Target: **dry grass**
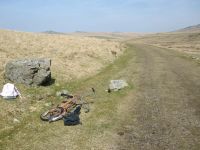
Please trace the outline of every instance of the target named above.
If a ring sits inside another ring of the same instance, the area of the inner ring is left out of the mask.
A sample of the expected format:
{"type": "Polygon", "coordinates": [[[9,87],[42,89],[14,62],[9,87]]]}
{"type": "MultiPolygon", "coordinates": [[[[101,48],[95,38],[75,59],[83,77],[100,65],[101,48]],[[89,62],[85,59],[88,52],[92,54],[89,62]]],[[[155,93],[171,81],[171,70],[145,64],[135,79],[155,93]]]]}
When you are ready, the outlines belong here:
{"type": "MultiPolygon", "coordinates": [[[[62,122],[57,124],[55,127],[41,122],[39,118],[39,114],[46,109],[48,109],[53,104],[58,104],[62,100],[55,96],[56,91],[63,89],[66,89],[72,92],[79,90],[82,92],[89,87],[81,85],[79,80],[84,81],[85,78],[93,76],[102,70],[122,54],[125,47],[121,42],[115,39],[88,37],[81,35],[54,35],[38,33],[27,33],[11,31],[0,30],[0,84],[2,88],[4,83],[4,68],[6,63],[10,60],[24,58],[52,58],[52,67],[51,67],[53,78],[56,78],[56,83],[47,87],[26,87],[17,83],[17,87],[20,91],[23,97],[22,99],[17,99],[13,101],[7,101],[0,98],[0,115],[1,119],[0,124],[0,149],[26,149],[26,146],[36,146],[38,145],[39,149],[46,149],[45,145],[42,144],[42,140],[47,139],[44,137],[54,134],[58,126],[63,128],[66,132],[66,128],[64,127],[62,122]],[[20,123],[14,123],[14,119],[18,119],[20,123]],[[30,141],[34,141],[37,145],[32,145],[30,141]],[[45,131],[47,125],[51,127],[45,131]],[[7,143],[11,143],[8,147],[7,143]],[[83,87],[83,90],[78,88],[83,87]],[[23,148],[22,147],[21,143],[23,143],[23,148]],[[47,104],[50,104],[48,107],[47,104]]],[[[73,136],[77,139],[76,130],[72,130],[68,136],[73,136]]],[[[69,139],[66,144],[70,144],[74,147],[72,139],[68,138],[69,139]]],[[[99,81],[92,85],[101,83],[103,81],[99,81]]],[[[44,143],[48,144],[52,142],[51,141],[44,143]]],[[[68,134],[71,129],[67,129],[68,134]]],[[[77,126],[78,129],[83,127],[77,126]]],[[[60,144],[60,140],[56,142],[60,144]]],[[[51,148],[56,150],[56,147],[51,148]]],[[[60,135],[60,130],[58,130],[58,131],[60,135]]],[[[53,145],[57,147],[57,144],[53,145]]],[[[35,147],[31,149],[36,149],[35,147]]],[[[83,114],[82,118],[84,118],[83,114]]]]}
{"type": "Polygon", "coordinates": [[[54,77],[57,81],[65,79],[67,81],[74,79],[81,78],[87,76],[91,76],[95,74],[107,64],[113,61],[116,57],[112,55],[112,51],[115,51],[118,55],[122,54],[123,48],[119,42],[111,40],[105,39],[99,39],[92,37],[86,37],[75,35],[55,35],[36,33],[27,33],[11,31],[0,30],[0,81],[2,81],[3,72],[5,64],[10,60],[22,58],[52,58],[52,72],[54,77]]]}
{"type": "MultiPolygon", "coordinates": [[[[134,117],[124,112],[130,109],[129,101],[123,98],[132,90],[133,83],[137,74],[137,65],[135,59],[136,55],[132,47],[111,65],[105,68],[104,67],[117,57],[111,53],[115,51],[118,55],[122,54],[124,46],[117,41],[104,34],[87,37],[83,35],[55,35],[41,34],[25,33],[9,31],[0,31],[0,65],[1,73],[3,73],[4,64],[9,60],[18,58],[31,57],[47,57],[52,59],[52,69],[53,75],[60,84],[56,84],[46,87],[32,87],[18,86],[23,96],[23,99],[17,99],[11,102],[0,99],[0,149],[72,149],[117,149],[116,141],[120,138],[120,128],[134,117]],[[41,122],[39,118],[40,113],[49,108],[46,104],[52,103],[57,104],[61,99],[55,96],[55,92],[62,89],[66,89],[72,92],[83,91],[91,86],[95,87],[97,94],[95,99],[90,99],[95,102],[91,106],[91,111],[87,114],[82,113],[81,118],[83,125],[72,127],[64,127],[62,121],[51,124],[41,122]],[[121,78],[125,79],[130,83],[130,87],[119,92],[111,94],[105,92],[109,79],[116,79],[121,78]],[[81,79],[95,74],[103,67],[103,71],[87,80],[73,81],[70,79],[81,79]],[[21,123],[12,123],[16,117],[21,123]],[[72,81],[67,84],[65,83],[70,80],[72,81]],[[41,101],[39,97],[43,98],[41,101]]],[[[185,48],[189,53],[187,46],[195,46],[199,47],[199,35],[196,33],[172,33],[170,34],[165,34],[149,35],[135,39],[136,42],[141,42],[167,48],[176,49],[179,44],[184,48],[177,49],[182,51],[185,48]]],[[[4,75],[0,75],[0,85],[2,85],[4,75]]],[[[192,48],[194,52],[197,48],[192,48]]]]}
{"type": "Polygon", "coordinates": [[[140,42],[152,45],[159,47],[171,49],[177,50],[183,52],[194,55],[199,55],[200,53],[200,32],[174,32],[170,33],[163,33],[151,35],[146,36],[135,40],[136,42],[140,42]]]}
{"type": "MultiPolygon", "coordinates": [[[[133,82],[135,86],[139,78],[139,69],[149,70],[147,65],[147,69],[143,68],[138,60],[143,59],[144,55],[137,56],[133,46],[131,47],[112,64],[104,68],[100,73],[96,74],[98,71],[116,58],[112,53],[117,51],[117,57],[121,54],[123,49],[118,41],[111,38],[102,38],[106,35],[95,35],[99,38],[91,37],[86,37],[82,35],[55,35],[41,34],[25,33],[6,31],[0,31],[1,35],[0,39],[1,67],[3,72],[3,66],[8,60],[17,58],[28,57],[50,57],[53,61],[52,67],[53,75],[56,79],[56,81],[60,80],[60,84],[56,84],[46,87],[28,87],[17,85],[24,98],[11,101],[0,100],[0,149],[62,149],[118,149],[117,141],[124,137],[119,134],[132,131],[133,127],[126,125],[137,115],[137,112],[132,115],[126,112],[133,112],[131,103],[135,106],[135,101],[132,100],[133,95],[128,93],[133,93],[133,82]],[[63,122],[59,121],[52,124],[42,122],[39,118],[40,113],[49,108],[46,104],[52,103],[57,104],[62,100],[55,96],[55,92],[62,89],[66,89],[74,93],[78,91],[82,92],[91,87],[95,87],[97,92],[95,99],[87,99],[95,102],[91,105],[91,111],[87,114],[81,113],[81,119],[83,125],[71,127],[67,127],[63,126],[63,122]],[[119,79],[120,78],[127,80],[130,86],[128,88],[115,93],[109,94],[105,92],[110,79],[119,79]],[[85,80],[72,81],[66,84],[66,82],[74,78],[80,78],[90,75],[97,74],[85,80]],[[21,123],[12,123],[16,117],[21,123]],[[43,98],[41,101],[39,97],[43,98]]],[[[170,48],[174,49],[179,44],[183,46],[185,44],[192,45],[196,42],[198,46],[198,35],[194,35],[193,40],[189,40],[189,34],[172,33],[170,34],[165,34],[149,35],[142,38],[135,39],[136,42],[143,42],[149,44],[170,48]]],[[[124,140],[124,146],[128,146],[124,140]]]]}
{"type": "Polygon", "coordinates": [[[122,101],[121,100],[132,88],[131,78],[134,73],[132,72],[135,68],[130,61],[134,56],[134,51],[128,50],[113,63],[104,68],[101,72],[89,79],[80,81],[76,81],[66,84],[64,83],[59,86],[55,84],[47,87],[26,87],[17,85],[23,95],[24,99],[17,99],[13,101],[8,101],[0,99],[0,117],[2,118],[0,122],[0,149],[41,149],[82,149],[80,150],[89,149],[111,149],[116,147],[115,141],[118,137],[117,133],[117,129],[120,124],[120,120],[122,119],[121,114],[124,116],[118,109],[122,101]],[[86,114],[82,110],[81,117],[82,125],[70,127],[63,126],[63,121],[59,121],[51,124],[43,122],[39,119],[39,114],[52,106],[45,106],[45,104],[51,102],[56,105],[62,100],[55,96],[55,91],[59,90],[63,88],[68,90],[74,93],[78,91],[83,92],[87,91],[92,85],[96,90],[96,97],[87,98],[88,101],[95,102],[90,105],[91,111],[86,114]],[[108,86],[109,80],[114,78],[115,79],[122,78],[129,81],[129,87],[116,93],[110,94],[104,91],[108,86]],[[19,123],[14,123],[15,118],[19,120],[19,123]],[[42,100],[37,99],[38,96],[43,96],[42,100]],[[126,66],[129,63],[131,63],[128,69],[126,66]],[[119,116],[115,114],[116,112],[119,116]]]}

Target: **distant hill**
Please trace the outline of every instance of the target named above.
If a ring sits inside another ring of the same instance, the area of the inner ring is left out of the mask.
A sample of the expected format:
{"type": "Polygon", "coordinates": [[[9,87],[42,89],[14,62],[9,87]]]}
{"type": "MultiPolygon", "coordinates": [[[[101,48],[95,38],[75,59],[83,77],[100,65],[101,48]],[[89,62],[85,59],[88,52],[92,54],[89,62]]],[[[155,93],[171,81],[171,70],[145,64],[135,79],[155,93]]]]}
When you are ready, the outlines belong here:
{"type": "Polygon", "coordinates": [[[175,31],[178,32],[200,32],[200,24],[192,26],[191,26],[175,31]]]}
{"type": "Polygon", "coordinates": [[[75,33],[86,33],[88,32],[82,31],[75,31],[75,33]]]}
{"type": "Polygon", "coordinates": [[[65,34],[65,33],[53,31],[51,30],[47,30],[49,31],[45,31],[41,33],[50,34],[65,34]]]}

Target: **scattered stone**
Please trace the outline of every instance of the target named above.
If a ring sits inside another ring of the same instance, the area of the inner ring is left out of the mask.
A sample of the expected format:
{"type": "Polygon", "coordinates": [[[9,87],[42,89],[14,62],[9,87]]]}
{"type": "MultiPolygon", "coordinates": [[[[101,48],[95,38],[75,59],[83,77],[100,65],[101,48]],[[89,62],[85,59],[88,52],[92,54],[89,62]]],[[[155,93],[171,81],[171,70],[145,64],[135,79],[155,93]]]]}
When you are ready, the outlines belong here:
{"type": "Polygon", "coordinates": [[[51,102],[47,103],[43,104],[47,107],[51,106],[51,102]]]}
{"type": "Polygon", "coordinates": [[[196,57],[192,56],[192,59],[196,59],[196,57]]]}
{"type": "Polygon", "coordinates": [[[15,123],[20,123],[20,121],[18,119],[14,118],[13,121],[15,123]]]}
{"type": "Polygon", "coordinates": [[[38,85],[36,86],[48,84],[51,80],[51,70],[50,72],[51,60],[49,59],[21,59],[23,60],[19,60],[11,61],[6,64],[5,73],[5,77],[11,81],[18,83],[21,83],[27,85],[38,85]]]}
{"type": "Polygon", "coordinates": [[[59,97],[60,96],[69,94],[69,91],[65,90],[60,91],[56,92],[56,96],[59,97]]]}
{"type": "Polygon", "coordinates": [[[121,131],[121,132],[116,133],[120,136],[123,136],[124,134],[125,133],[121,131]]]}

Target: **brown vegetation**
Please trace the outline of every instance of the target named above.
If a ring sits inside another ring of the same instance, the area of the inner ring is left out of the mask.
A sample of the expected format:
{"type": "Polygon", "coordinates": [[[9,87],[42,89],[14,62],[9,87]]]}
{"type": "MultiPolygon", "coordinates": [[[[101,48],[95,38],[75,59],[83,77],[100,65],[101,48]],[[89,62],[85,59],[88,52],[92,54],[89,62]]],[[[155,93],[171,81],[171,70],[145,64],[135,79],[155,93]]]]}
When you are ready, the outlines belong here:
{"type": "Polygon", "coordinates": [[[155,46],[165,48],[172,49],[180,51],[191,54],[200,54],[200,32],[173,32],[171,33],[162,33],[158,34],[150,35],[140,38],[137,39],[136,42],[144,43],[155,46]]]}
{"type": "Polygon", "coordinates": [[[121,46],[119,42],[111,40],[106,39],[102,39],[91,37],[85,37],[77,35],[63,35],[35,33],[27,33],[11,31],[0,30],[0,67],[1,79],[4,69],[4,65],[10,60],[21,58],[52,58],[52,68],[53,76],[57,79],[63,80],[63,78],[66,80],[76,79],[90,75],[94,75],[98,71],[107,64],[113,61],[116,58],[112,55],[112,51],[115,51],[118,55],[122,54],[123,46],[121,46]]]}

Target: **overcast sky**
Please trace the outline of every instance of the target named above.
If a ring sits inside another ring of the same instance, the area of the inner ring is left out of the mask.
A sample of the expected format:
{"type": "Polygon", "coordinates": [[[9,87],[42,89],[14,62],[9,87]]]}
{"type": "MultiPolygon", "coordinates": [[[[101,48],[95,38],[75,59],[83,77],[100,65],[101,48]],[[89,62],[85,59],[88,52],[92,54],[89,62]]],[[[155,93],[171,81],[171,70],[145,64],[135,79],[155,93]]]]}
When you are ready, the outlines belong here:
{"type": "Polygon", "coordinates": [[[8,29],[24,31],[39,32],[48,30],[52,30],[60,32],[89,31],[90,32],[157,32],[170,31],[192,25],[199,24],[200,22],[200,0],[0,0],[0,29],[8,29]]]}

